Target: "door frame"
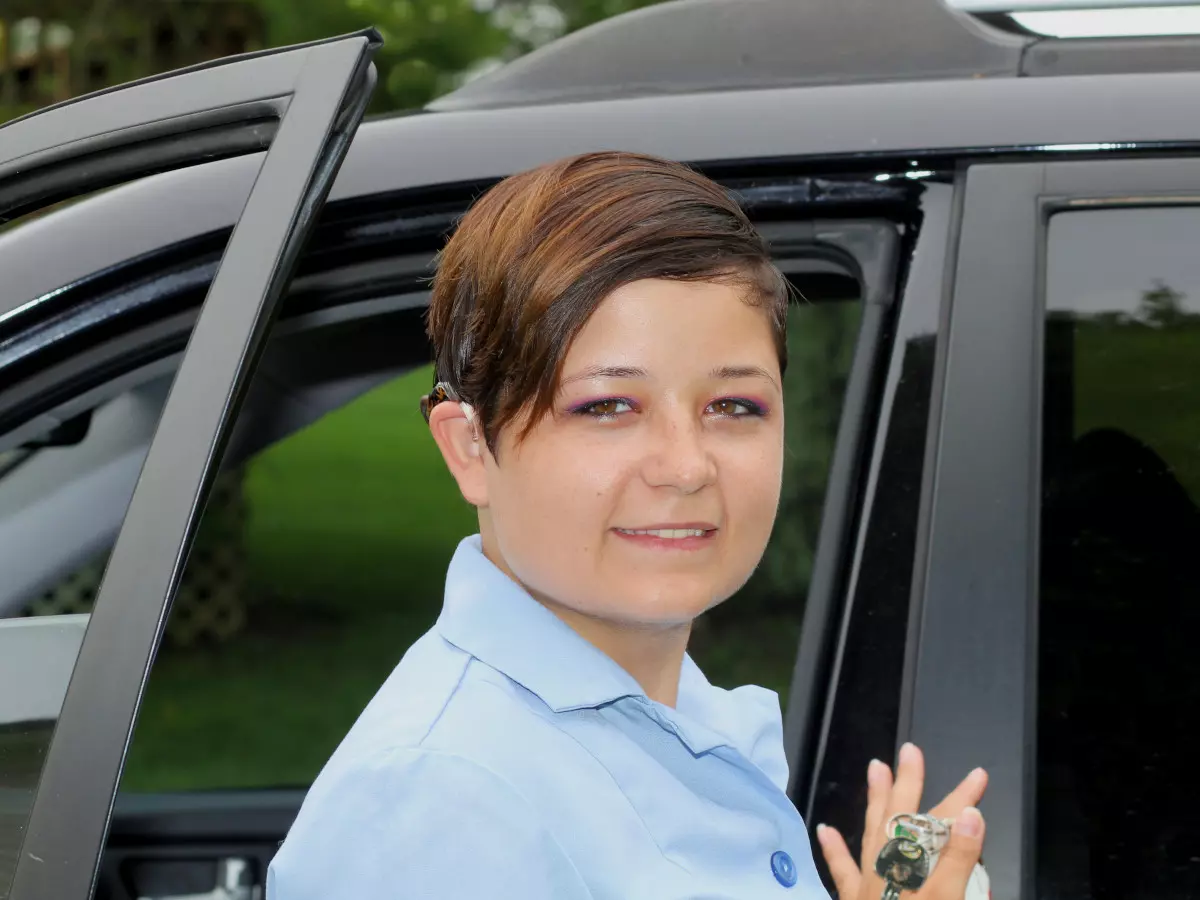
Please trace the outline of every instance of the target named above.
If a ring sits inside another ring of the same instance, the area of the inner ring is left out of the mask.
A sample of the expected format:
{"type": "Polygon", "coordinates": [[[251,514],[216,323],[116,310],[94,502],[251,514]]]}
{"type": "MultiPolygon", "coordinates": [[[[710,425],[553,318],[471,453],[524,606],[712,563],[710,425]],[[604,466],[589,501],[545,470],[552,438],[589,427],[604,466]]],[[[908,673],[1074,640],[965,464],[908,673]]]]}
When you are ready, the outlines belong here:
{"type": "Polygon", "coordinates": [[[1200,158],[1121,159],[975,165],[968,168],[949,328],[947,370],[938,429],[925,584],[919,599],[917,638],[913,654],[910,719],[901,729],[926,752],[928,797],[940,797],[976,765],[989,769],[990,785],[982,807],[989,824],[986,857],[995,900],[1035,897],[1035,823],[1038,606],[1046,251],[1049,217],[1071,209],[1167,205],[1200,205],[1200,158]]]}
{"type": "Polygon", "coordinates": [[[138,704],[221,455],[282,291],[366,107],[376,77],[371,58],[381,42],[377,31],[368,30],[352,35],[203,65],[68,102],[0,128],[0,215],[30,211],[60,198],[224,154],[267,149],[253,188],[222,257],[179,368],[104,576],[46,758],[12,885],[10,900],[86,900],[92,893],[138,704]]]}

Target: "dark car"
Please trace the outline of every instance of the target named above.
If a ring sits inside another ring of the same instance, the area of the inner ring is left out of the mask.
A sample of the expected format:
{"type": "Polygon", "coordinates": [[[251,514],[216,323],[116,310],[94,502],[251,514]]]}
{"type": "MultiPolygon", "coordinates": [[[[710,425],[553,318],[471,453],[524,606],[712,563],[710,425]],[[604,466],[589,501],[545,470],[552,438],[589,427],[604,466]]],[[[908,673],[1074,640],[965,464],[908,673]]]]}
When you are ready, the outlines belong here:
{"type": "Polygon", "coordinates": [[[762,566],[741,594],[697,624],[692,653],[718,685],[757,681],[782,694],[793,799],[808,821],[860,832],[867,762],[913,739],[927,752],[932,797],[979,764],[989,769],[987,861],[996,899],[1200,897],[1200,830],[1193,762],[1200,733],[1200,135],[1200,38],[1050,39],[1017,26],[998,3],[973,16],[933,0],[684,0],[620,17],[552,44],[411,114],[358,123],[374,81],[372,32],[195,67],[53,107],[0,128],[0,645],[0,896],[20,900],[261,897],[264,873],[321,764],[409,644],[434,621],[447,558],[474,521],[440,463],[416,407],[432,380],[423,316],[435,254],[472,198],[503,176],[567,154],[615,147],[685,160],[735,191],[769,240],[798,297],[790,319],[785,489],[778,524],[762,566]]]}

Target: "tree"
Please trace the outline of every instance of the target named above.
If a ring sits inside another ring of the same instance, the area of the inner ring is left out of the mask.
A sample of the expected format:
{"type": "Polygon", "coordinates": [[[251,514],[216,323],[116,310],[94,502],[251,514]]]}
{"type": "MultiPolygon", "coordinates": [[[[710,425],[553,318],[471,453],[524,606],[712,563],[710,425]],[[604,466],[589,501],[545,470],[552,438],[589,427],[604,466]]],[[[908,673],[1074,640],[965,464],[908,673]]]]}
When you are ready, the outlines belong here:
{"type": "Polygon", "coordinates": [[[381,80],[372,102],[371,112],[417,108],[476,74],[531,50],[556,37],[626,11],[646,6],[661,0],[425,0],[258,0],[267,23],[266,38],[268,46],[280,46],[376,26],[386,41],[375,61],[381,80]]]}
{"type": "Polygon", "coordinates": [[[1170,328],[1180,325],[1188,316],[1183,307],[1186,295],[1174,289],[1161,280],[1156,278],[1153,288],[1143,292],[1138,317],[1145,323],[1158,328],[1170,328]]]}
{"type": "Polygon", "coordinates": [[[501,56],[510,44],[509,36],[494,20],[490,12],[469,0],[343,0],[258,0],[266,22],[267,46],[281,46],[345,33],[371,26],[379,28],[386,42],[375,60],[380,79],[372,104],[371,112],[418,107],[457,84],[455,79],[481,60],[501,56]]]}

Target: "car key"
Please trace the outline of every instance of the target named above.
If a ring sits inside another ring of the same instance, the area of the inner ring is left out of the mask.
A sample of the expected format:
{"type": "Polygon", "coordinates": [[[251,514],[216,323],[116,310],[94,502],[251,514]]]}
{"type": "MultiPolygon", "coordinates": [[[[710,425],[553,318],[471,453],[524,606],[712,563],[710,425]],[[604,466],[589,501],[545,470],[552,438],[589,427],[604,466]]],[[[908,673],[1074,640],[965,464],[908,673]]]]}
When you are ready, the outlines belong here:
{"type": "MultiPolygon", "coordinates": [[[[881,900],[897,900],[903,890],[917,891],[926,883],[936,863],[938,856],[949,839],[953,820],[920,814],[898,814],[889,820],[887,830],[890,839],[876,859],[876,873],[886,881],[881,900]]],[[[976,864],[968,883],[965,900],[991,900],[990,881],[982,862],[976,864]]]]}
{"type": "Polygon", "coordinates": [[[925,882],[930,871],[929,854],[921,844],[907,836],[893,837],[884,847],[877,858],[875,866],[876,873],[885,880],[885,887],[880,900],[898,900],[902,890],[917,891],[925,882]]]}

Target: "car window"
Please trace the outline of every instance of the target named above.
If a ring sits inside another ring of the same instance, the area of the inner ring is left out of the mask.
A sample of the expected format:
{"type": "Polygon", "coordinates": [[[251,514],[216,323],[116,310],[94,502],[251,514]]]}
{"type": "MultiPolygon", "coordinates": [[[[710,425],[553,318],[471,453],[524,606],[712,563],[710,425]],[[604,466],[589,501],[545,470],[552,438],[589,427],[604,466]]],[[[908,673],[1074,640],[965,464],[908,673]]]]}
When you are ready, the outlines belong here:
{"type": "MultiPolygon", "coordinates": [[[[913,586],[917,570],[920,512],[941,317],[942,286],[946,269],[947,239],[953,207],[953,185],[928,185],[922,197],[922,223],[905,248],[908,263],[899,281],[903,288],[893,328],[895,335],[883,388],[873,450],[862,483],[863,520],[860,525],[858,554],[847,579],[845,615],[831,681],[823,732],[817,737],[813,778],[806,784],[795,775],[796,786],[808,790],[795,798],[809,825],[824,823],[839,829],[857,857],[867,801],[865,773],[870,758],[893,759],[902,727],[902,692],[913,586]]],[[[816,862],[831,896],[837,892],[822,856],[816,862]]]]}
{"type": "MultiPolygon", "coordinates": [[[[121,787],[128,793],[307,786],[411,643],[432,625],[440,608],[446,567],[460,538],[477,531],[475,512],[462,501],[418,411],[418,398],[431,388],[432,373],[419,315],[408,324],[421,349],[394,361],[401,373],[238,463],[226,465],[205,516],[147,686],[121,787]]],[[[715,683],[730,686],[754,681],[785,693],[792,671],[829,465],[862,310],[857,281],[835,266],[816,262],[789,275],[805,298],[791,310],[787,383],[787,461],[780,518],[763,566],[742,593],[698,625],[691,651],[715,683]]],[[[365,341],[375,328],[366,319],[356,326],[365,341]]]]}
{"type": "Polygon", "coordinates": [[[1200,207],[1080,210],[1057,214],[1049,221],[1047,262],[1037,716],[1037,818],[1036,863],[1039,897],[1182,898],[1200,895],[1200,823],[1191,812],[1200,798],[1193,775],[1195,735],[1200,732],[1200,658],[1193,642],[1200,622],[1198,552],[1200,548],[1200,254],[1200,207]]]}
{"type": "Polygon", "coordinates": [[[66,419],[69,425],[28,433],[0,435],[0,581],[0,899],[7,896],[39,781],[111,546],[122,522],[171,381],[171,374],[145,374],[142,383],[66,419]]]}
{"type": "Polygon", "coordinates": [[[32,619],[0,619],[0,686],[23,685],[22,689],[0,691],[0,897],[6,896],[39,780],[41,769],[87,624],[87,616],[65,615],[32,619]]]}

